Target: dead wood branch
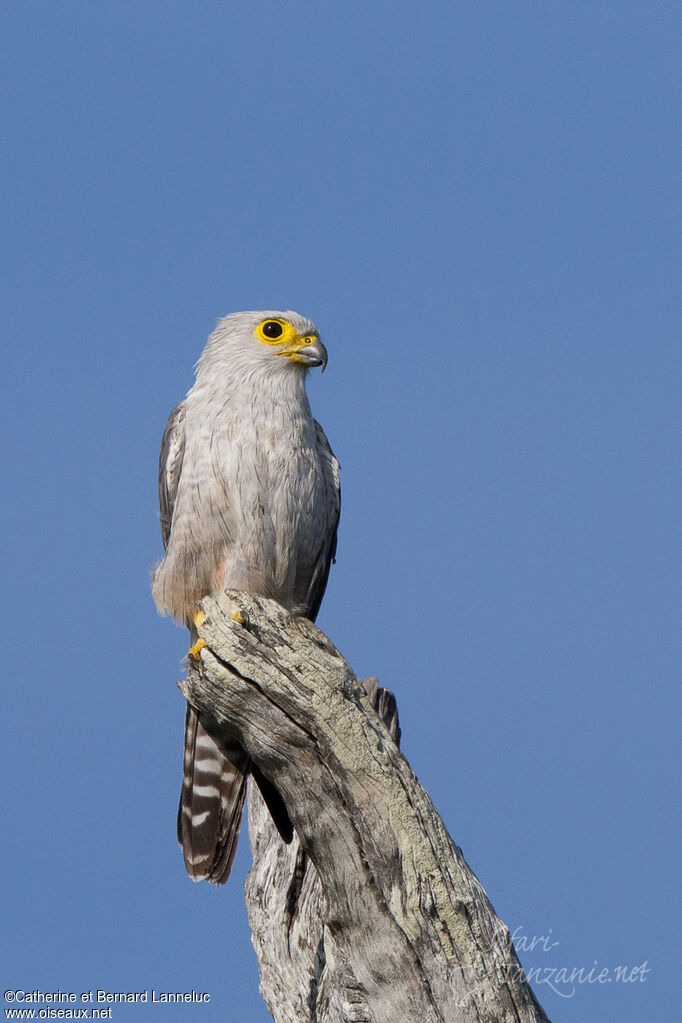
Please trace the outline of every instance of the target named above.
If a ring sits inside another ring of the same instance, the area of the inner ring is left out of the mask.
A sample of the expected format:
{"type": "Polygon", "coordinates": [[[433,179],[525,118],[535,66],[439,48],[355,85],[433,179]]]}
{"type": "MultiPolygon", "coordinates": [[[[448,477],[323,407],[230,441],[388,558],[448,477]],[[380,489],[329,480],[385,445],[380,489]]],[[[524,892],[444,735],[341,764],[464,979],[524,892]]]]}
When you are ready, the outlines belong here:
{"type": "Polygon", "coordinates": [[[228,590],[227,595],[243,615],[244,625],[228,617],[213,599],[201,603],[207,617],[198,630],[207,645],[180,688],[216,734],[236,737],[283,797],[296,833],[292,845],[285,845],[272,826],[255,784],[250,785],[250,832],[254,861],[246,886],[247,905],[261,971],[261,990],[276,1023],[361,1023],[474,1023],[548,1023],[525,978],[508,933],[393,739],[398,732],[396,707],[388,691],[362,684],[326,636],[306,619],[294,618],[273,601],[228,590]]]}

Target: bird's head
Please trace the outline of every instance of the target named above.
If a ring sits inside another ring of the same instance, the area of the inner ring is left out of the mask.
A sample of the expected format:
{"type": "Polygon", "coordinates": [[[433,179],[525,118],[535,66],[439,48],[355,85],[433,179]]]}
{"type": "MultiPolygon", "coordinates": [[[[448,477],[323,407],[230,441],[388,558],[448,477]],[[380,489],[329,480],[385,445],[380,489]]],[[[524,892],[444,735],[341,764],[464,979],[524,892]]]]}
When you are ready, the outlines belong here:
{"type": "Polygon", "coordinates": [[[274,373],[280,368],[303,371],[320,365],[324,371],[327,363],[327,351],[320,339],[318,330],[311,321],[292,311],[251,311],[231,314],[219,320],[215,330],[208,341],[199,363],[199,368],[208,367],[217,368],[217,363],[228,363],[234,367],[271,369],[274,373]]]}

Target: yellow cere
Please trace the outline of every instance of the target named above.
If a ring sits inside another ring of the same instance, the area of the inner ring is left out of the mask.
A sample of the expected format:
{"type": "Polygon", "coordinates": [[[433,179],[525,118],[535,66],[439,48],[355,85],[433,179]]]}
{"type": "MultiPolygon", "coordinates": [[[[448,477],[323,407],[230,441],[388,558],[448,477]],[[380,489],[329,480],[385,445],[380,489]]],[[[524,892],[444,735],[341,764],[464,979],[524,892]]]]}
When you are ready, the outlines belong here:
{"type": "Polygon", "coordinates": [[[276,318],[270,318],[261,322],[255,329],[256,338],[262,343],[282,348],[275,354],[288,356],[294,361],[298,361],[296,357],[297,352],[319,339],[316,334],[300,335],[289,321],[276,318]]]}

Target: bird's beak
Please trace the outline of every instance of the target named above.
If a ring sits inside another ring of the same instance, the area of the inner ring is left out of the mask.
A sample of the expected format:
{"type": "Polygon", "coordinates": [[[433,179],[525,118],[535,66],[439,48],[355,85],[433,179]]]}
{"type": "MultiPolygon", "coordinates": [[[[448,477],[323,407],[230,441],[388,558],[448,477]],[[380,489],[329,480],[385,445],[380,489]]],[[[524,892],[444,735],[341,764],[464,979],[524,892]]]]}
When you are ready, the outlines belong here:
{"type": "Polygon", "coordinates": [[[290,346],[284,348],[275,354],[286,356],[293,361],[304,365],[310,367],[322,366],[322,372],[326,367],[328,358],[328,354],[325,345],[317,338],[308,343],[304,339],[299,339],[290,346]]]}
{"type": "Polygon", "coordinates": [[[297,354],[306,364],[312,367],[321,366],[323,372],[326,367],[328,359],[328,354],[325,346],[318,338],[309,345],[300,349],[297,354]]]}

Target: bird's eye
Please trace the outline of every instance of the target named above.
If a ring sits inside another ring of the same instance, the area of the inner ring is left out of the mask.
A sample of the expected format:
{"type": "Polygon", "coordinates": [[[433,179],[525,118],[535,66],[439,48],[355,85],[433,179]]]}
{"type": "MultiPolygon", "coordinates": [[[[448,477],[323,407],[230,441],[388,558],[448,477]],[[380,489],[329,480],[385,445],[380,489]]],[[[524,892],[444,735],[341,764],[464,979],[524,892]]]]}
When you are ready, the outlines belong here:
{"type": "Polygon", "coordinates": [[[261,326],[262,334],[269,339],[273,340],[282,336],[283,332],[283,327],[278,321],[267,321],[261,326]]]}

